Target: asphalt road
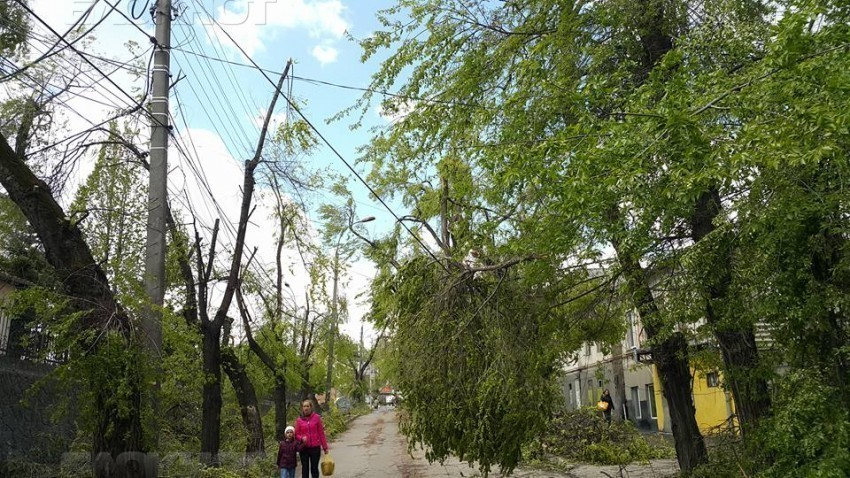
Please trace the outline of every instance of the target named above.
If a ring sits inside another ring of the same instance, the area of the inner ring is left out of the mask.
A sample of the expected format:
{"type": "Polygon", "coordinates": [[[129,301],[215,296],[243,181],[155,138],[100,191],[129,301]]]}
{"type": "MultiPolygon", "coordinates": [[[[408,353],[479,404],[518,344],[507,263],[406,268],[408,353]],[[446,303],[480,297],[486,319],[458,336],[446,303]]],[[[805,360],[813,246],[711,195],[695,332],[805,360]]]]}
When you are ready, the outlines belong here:
{"type": "MultiPolygon", "coordinates": [[[[356,419],[349,425],[349,429],[330,443],[330,454],[336,463],[336,470],[333,476],[340,478],[356,478],[360,477],[381,478],[481,477],[477,470],[457,460],[450,460],[443,465],[437,463],[429,464],[421,450],[415,451],[413,458],[408,454],[405,438],[399,433],[395,409],[383,407],[370,414],[356,419]]],[[[626,476],[631,478],[646,477],[658,478],[675,473],[675,461],[662,460],[649,465],[628,467],[621,476],[618,467],[577,466],[565,473],[559,473],[525,470],[516,470],[511,476],[521,478],[595,478],[626,476]]],[[[491,472],[490,477],[497,478],[503,476],[496,472],[491,472]]]]}

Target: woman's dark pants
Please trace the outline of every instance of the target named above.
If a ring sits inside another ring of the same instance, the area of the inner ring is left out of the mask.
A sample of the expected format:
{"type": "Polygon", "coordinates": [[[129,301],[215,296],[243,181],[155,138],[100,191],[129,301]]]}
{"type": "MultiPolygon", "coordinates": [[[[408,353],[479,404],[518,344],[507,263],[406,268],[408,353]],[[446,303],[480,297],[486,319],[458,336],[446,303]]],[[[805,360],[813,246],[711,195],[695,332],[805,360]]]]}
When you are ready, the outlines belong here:
{"type": "Polygon", "coordinates": [[[308,447],[310,448],[305,448],[300,452],[300,456],[302,468],[302,472],[301,474],[302,478],[310,478],[310,473],[312,474],[312,478],[320,478],[319,469],[319,462],[321,455],[321,447],[308,447]]]}

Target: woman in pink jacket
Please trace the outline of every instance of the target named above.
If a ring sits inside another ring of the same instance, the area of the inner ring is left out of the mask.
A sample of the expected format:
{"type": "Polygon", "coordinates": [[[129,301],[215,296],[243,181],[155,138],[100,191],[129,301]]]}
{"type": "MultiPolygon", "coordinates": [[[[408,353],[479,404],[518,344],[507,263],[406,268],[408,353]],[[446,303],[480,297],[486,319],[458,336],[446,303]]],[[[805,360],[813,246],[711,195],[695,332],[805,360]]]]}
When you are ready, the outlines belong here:
{"type": "Polygon", "coordinates": [[[309,400],[304,400],[301,405],[302,415],[296,419],[295,432],[296,439],[302,440],[303,446],[300,453],[302,468],[302,478],[310,478],[311,473],[313,478],[319,478],[319,462],[321,454],[320,450],[327,454],[328,452],[328,446],[321,417],[317,414],[313,412],[312,402],[309,400]]]}

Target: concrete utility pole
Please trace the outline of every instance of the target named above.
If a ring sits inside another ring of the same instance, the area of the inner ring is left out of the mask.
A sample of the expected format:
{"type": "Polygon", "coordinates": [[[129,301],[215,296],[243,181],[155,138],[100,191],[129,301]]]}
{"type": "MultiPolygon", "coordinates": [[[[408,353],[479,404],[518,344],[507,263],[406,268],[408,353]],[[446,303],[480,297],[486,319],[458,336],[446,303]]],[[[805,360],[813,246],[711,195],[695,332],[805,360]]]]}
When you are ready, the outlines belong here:
{"type": "MultiPolygon", "coordinates": [[[[156,43],[154,53],[151,86],[150,111],[151,125],[148,212],[145,269],[144,279],[151,306],[145,313],[142,329],[145,335],[144,342],[157,374],[161,369],[162,332],[161,313],[164,298],[166,239],[167,157],[169,129],[170,45],[172,14],[172,0],[155,0],[152,12],[156,27],[155,34],[156,43]]],[[[157,375],[155,385],[153,404],[153,418],[158,416],[159,401],[158,397],[160,382],[157,375]]],[[[154,428],[151,438],[154,444],[158,443],[158,428],[154,428]]]]}

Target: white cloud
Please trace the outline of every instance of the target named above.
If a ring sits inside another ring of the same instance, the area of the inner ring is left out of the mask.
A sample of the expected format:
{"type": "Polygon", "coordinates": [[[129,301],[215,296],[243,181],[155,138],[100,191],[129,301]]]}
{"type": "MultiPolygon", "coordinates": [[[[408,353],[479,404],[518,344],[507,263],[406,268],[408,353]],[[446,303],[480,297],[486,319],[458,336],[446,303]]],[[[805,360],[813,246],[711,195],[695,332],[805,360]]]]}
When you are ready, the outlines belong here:
{"type": "Polygon", "coordinates": [[[315,58],[323,65],[335,62],[337,58],[338,54],[338,50],[332,47],[323,45],[316,45],[311,52],[312,56],[315,58]]]}
{"type": "MultiPolygon", "coordinates": [[[[343,16],[345,6],[338,0],[233,0],[218,8],[216,12],[216,19],[239,43],[250,56],[263,49],[266,41],[271,40],[278,28],[289,29],[304,28],[310,37],[326,41],[333,41],[341,39],[349,26],[343,16]]],[[[233,45],[218,27],[209,26],[225,45],[233,45]]]]}

